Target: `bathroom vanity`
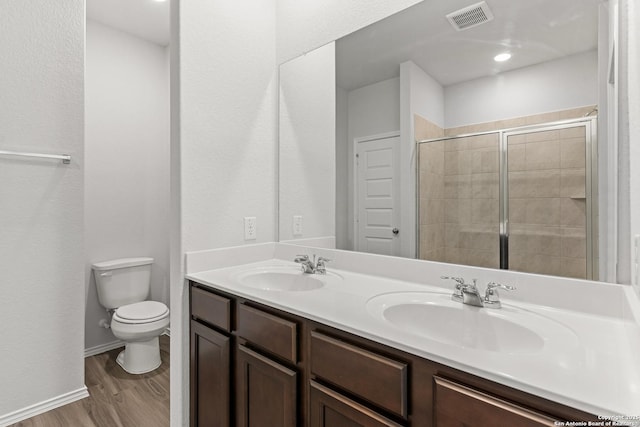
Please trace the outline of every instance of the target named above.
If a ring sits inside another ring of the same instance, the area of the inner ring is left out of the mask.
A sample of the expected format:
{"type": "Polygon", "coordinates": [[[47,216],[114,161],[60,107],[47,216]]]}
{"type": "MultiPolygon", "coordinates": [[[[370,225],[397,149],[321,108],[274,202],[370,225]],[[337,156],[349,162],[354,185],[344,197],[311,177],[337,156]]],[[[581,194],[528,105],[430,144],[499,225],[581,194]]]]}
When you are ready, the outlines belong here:
{"type": "Polygon", "coordinates": [[[266,425],[289,427],[300,425],[319,426],[425,426],[468,425],[553,426],[556,420],[597,420],[596,416],[518,391],[334,328],[191,281],[191,426],[266,425]]]}
{"type": "MultiPolygon", "coordinates": [[[[559,320],[548,313],[539,316],[542,326],[527,321],[527,316],[538,316],[524,303],[514,307],[509,300],[500,310],[465,306],[450,299],[453,286],[429,287],[330,269],[326,276],[303,274],[292,261],[275,259],[189,274],[190,316],[191,426],[265,425],[294,426],[551,426],[568,421],[603,422],[602,416],[635,415],[618,409],[633,407],[634,395],[627,395],[617,408],[608,406],[637,381],[637,368],[627,370],[625,380],[616,376],[628,368],[605,366],[612,371],[594,379],[594,371],[615,359],[615,348],[599,352],[581,347],[582,332],[569,324],[575,338],[560,332],[546,332],[547,322],[559,320]],[[463,327],[479,335],[470,338],[449,328],[461,323],[446,316],[462,316],[463,327]],[[402,320],[402,311],[423,324],[424,334],[402,320]],[[444,318],[442,322],[432,322],[420,312],[422,306],[444,318]],[[500,326],[503,320],[528,326],[523,330],[500,326]],[[529,341],[526,330],[543,339],[529,341]],[[444,336],[433,335],[429,330],[446,331],[444,336]],[[480,328],[497,328],[489,333],[480,328]]],[[[610,331],[612,337],[625,330],[626,326],[610,331]]],[[[601,333],[586,321],[585,328],[601,333]]]]}

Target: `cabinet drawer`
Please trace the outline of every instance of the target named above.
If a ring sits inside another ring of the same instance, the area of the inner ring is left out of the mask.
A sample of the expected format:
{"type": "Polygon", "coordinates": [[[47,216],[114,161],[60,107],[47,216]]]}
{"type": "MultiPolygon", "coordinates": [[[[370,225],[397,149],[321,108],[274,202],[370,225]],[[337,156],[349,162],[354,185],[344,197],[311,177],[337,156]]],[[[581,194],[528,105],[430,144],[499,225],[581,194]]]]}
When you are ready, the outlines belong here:
{"type": "Polygon", "coordinates": [[[311,332],[311,373],[325,380],[378,406],[401,416],[407,419],[407,403],[408,399],[407,372],[408,368],[406,363],[399,362],[316,332],[311,332]]]}
{"type": "Polygon", "coordinates": [[[293,363],[297,363],[297,327],[296,323],[292,322],[243,304],[239,304],[237,311],[237,334],[249,342],[262,348],[293,363]]]}
{"type": "Polygon", "coordinates": [[[467,425],[495,426],[500,425],[526,427],[547,427],[559,425],[558,420],[549,418],[546,414],[542,414],[465,386],[439,377],[434,377],[435,385],[435,400],[434,404],[435,420],[435,426],[440,427],[467,425]]]}
{"type": "Polygon", "coordinates": [[[191,286],[191,314],[193,317],[220,328],[225,331],[230,332],[231,328],[231,300],[199,288],[191,286]]]}

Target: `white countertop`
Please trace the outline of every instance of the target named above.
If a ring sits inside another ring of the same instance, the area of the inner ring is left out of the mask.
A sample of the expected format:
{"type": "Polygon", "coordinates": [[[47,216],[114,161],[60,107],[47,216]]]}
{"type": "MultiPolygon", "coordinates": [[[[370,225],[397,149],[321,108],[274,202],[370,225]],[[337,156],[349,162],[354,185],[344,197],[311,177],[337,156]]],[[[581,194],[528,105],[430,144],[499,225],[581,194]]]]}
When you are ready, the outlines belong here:
{"type": "MultiPolygon", "coordinates": [[[[238,279],[239,274],[248,270],[274,266],[298,266],[292,262],[274,258],[266,260],[187,274],[188,279],[342,330],[511,387],[597,415],[610,416],[615,415],[640,416],[640,359],[635,355],[640,355],[640,328],[633,317],[590,314],[576,310],[538,305],[513,300],[501,294],[506,311],[513,307],[533,313],[564,325],[571,337],[559,345],[555,343],[539,351],[512,353],[474,349],[440,342],[408,332],[372,315],[366,303],[375,296],[390,292],[433,292],[445,295],[451,291],[439,284],[433,286],[328,267],[329,272],[342,276],[343,280],[337,285],[329,281],[327,285],[313,290],[301,292],[263,290],[242,285],[238,279]]],[[[538,329],[547,327],[542,321],[538,329]]],[[[437,324],[424,327],[437,328],[437,324]]]]}

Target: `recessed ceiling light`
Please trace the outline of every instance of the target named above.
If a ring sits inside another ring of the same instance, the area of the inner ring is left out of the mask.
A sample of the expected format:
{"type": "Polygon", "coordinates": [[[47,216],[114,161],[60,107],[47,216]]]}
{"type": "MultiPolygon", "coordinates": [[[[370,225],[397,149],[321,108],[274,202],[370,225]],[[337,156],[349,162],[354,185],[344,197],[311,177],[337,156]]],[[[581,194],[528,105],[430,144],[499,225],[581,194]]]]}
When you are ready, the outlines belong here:
{"type": "Polygon", "coordinates": [[[508,60],[511,58],[511,54],[509,53],[502,53],[495,56],[494,59],[497,62],[503,62],[508,60]]]}

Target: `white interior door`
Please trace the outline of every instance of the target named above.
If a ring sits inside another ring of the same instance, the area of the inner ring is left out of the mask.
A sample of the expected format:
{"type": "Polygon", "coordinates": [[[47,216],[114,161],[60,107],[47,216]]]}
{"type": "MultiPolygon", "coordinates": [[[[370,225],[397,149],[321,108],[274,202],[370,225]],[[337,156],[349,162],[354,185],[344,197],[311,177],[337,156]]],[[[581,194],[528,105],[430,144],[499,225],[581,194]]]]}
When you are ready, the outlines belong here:
{"type": "Polygon", "coordinates": [[[389,255],[399,255],[402,230],[398,230],[400,217],[399,172],[399,148],[400,140],[399,136],[395,136],[376,138],[356,142],[356,186],[357,196],[356,219],[357,241],[357,251],[389,255]]]}

